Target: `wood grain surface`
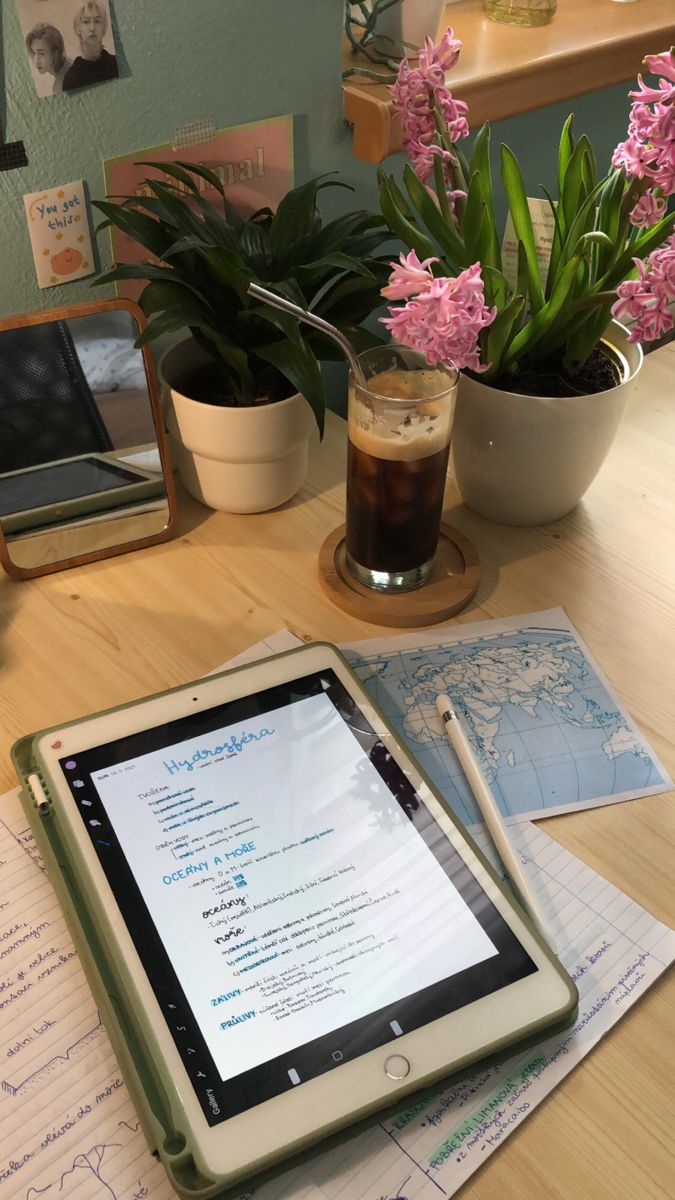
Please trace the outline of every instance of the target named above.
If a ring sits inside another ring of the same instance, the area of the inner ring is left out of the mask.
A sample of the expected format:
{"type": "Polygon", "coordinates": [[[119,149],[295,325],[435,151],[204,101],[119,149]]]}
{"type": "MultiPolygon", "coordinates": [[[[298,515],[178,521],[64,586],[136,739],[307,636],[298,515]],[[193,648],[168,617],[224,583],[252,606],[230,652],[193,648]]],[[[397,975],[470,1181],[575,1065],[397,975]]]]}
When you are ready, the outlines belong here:
{"type": "MultiPolygon", "coordinates": [[[[305,639],[346,640],[377,635],[379,627],[356,620],[332,605],[320,586],[317,567],[320,544],[343,519],[346,425],[330,413],[324,443],[312,445],[309,481],[296,498],[280,510],[250,517],[212,513],[181,494],[180,535],[165,544],[26,582],[0,577],[0,790],[15,786],[8,749],[21,734],[194,679],[283,625],[305,639]]],[[[675,344],[648,355],[611,455],[583,501],[570,516],[546,527],[510,529],[477,517],[460,504],[452,479],[447,486],[445,519],[471,539],[481,557],[478,594],[453,625],[563,606],[670,773],[675,773],[675,344]]],[[[673,1113],[675,1109],[675,983],[672,973],[658,983],[465,1186],[465,1200],[665,1200],[673,1195],[673,1113]]],[[[543,821],[546,831],[665,922],[675,925],[675,796],[671,793],[543,821]]]]}

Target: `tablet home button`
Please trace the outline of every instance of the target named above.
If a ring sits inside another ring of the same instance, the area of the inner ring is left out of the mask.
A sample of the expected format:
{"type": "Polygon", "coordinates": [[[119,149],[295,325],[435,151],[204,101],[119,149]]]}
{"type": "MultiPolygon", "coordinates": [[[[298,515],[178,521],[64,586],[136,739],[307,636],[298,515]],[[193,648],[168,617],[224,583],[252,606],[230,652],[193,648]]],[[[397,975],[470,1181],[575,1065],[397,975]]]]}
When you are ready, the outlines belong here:
{"type": "Polygon", "coordinates": [[[399,1080],[405,1078],[408,1074],[410,1070],[410,1065],[407,1059],[399,1055],[394,1055],[387,1058],[384,1065],[385,1073],[392,1079],[399,1080]]]}

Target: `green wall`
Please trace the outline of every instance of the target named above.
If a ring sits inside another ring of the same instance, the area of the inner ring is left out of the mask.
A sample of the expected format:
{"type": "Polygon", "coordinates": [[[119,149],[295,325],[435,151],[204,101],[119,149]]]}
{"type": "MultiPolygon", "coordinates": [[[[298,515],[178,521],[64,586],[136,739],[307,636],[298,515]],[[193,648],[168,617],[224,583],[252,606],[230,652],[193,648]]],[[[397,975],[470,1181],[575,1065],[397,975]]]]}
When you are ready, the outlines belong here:
{"type": "MultiPolygon", "coordinates": [[[[83,177],[89,197],[104,196],[102,159],[170,141],[177,126],[201,117],[212,118],[218,128],[288,113],[294,116],[296,182],[330,170],[356,189],[353,197],[337,190],[326,196],[324,212],[331,216],[342,205],[376,207],[375,168],[352,158],[350,129],[342,119],[340,65],[343,0],[165,0],[111,0],[121,78],[89,89],[39,100],[35,92],[14,0],[2,0],[0,11],[3,86],[0,111],[6,141],[24,140],[29,162],[25,168],[0,173],[0,195],[4,219],[0,239],[0,316],[72,303],[103,294],[86,279],[40,291],[36,286],[22,194],[83,177]]],[[[529,190],[536,195],[538,182],[553,183],[559,130],[568,112],[575,109],[577,131],[590,134],[601,168],[626,130],[628,83],[494,125],[494,143],[505,140],[520,157],[529,190]]],[[[341,373],[330,371],[330,381],[336,404],[340,404],[341,373]]],[[[107,266],[107,239],[101,239],[101,269],[107,266]]],[[[387,163],[398,172],[404,158],[398,156],[387,163]]]]}

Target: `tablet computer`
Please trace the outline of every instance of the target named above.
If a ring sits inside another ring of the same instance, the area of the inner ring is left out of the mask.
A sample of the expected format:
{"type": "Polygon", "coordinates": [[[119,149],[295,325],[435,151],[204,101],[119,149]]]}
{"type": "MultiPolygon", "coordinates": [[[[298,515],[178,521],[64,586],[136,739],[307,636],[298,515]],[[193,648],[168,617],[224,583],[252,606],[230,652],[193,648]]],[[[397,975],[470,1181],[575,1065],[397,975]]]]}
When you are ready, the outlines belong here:
{"type": "Polygon", "coordinates": [[[113,456],[96,453],[41,464],[0,475],[0,521],[5,534],[13,534],[137,503],[164,491],[164,482],[161,475],[118,460],[113,456]]]}
{"type": "Polygon", "coordinates": [[[22,740],[14,750],[27,805],[148,1138],[180,1195],[210,1196],[415,1090],[573,1019],[577,1001],[576,987],[453,816],[334,646],[314,644],[22,740]]]}

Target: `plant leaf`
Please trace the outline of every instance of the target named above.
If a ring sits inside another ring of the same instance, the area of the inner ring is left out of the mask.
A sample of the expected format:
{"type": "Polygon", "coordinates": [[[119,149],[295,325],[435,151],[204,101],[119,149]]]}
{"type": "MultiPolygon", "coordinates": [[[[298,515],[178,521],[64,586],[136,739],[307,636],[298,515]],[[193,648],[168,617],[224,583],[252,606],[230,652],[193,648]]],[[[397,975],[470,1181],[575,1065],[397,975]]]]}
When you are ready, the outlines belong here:
{"type": "Polygon", "coordinates": [[[508,366],[529,352],[548,331],[565,304],[573,287],[583,255],[578,252],[566,265],[560,273],[550,299],[514,337],[504,355],[503,365],[508,366]]]}
{"type": "Polygon", "coordinates": [[[398,237],[408,249],[414,249],[421,261],[435,255],[435,246],[431,239],[414,222],[411,211],[392,177],[388,178],[380,173],[380,205],[383,216],[392,233],[398,237]]]}
{"type": "Polygon", "coordinates": [[[261,304],[249,310],[249,316],[265,321],[271,324],[293,343],[300,344],[301,336],[298,318],[287,312],[265,304],[261,304]]]}
{"type": "Polygon", "coordinates": [[[581,138],[574,148],[565,172],[558,208],[559,215],[563,232],[566,239],[585,197],[583,175],[583,157],[586,150],[585,141],[581,138]]]}
{"type": "Polygon", "coordinates": [[[92,282],[92,286],[97,286],[123,280],[135,279],[147,281],[155,280],[166,281],[173,281],[174,273],[171,268],[158,266],[148,262],[138,262],[136,263],[121,264],[108,272],[96,277],[92,282]]]}
{"type": "Polygon", "coordinates": [[[310,405],[314,414],[321,438],[323,437],[325,414],[325,400],[322,377],[317,361],[313,353],[301,338],[298,344],[293,344],[287,341],[280,341],[255,348],[255,355],[276,367],[285,378],[303,395],[310,405]]]}
{"type": "Polygon", "coordinates": [[[502,356],[513,330],[517,325],[525,307],[525,295],[516,295],[496,317],[492,324],[488,327],[485,358],[490,365],[489,370],[482,375],[486,381],[497,376],[500,372],[502,356]]]}
{"type": "Polygon", "coordinates": [[[288,249],[300,240],[308,238],[314,230],[317,216],[317,201],[318,179],[312,179],[306,184],[287,193],[281,201],[270,225],[269,234],[271,248],[275,255],[284,255],[288,249]]]}
{"type": "Polygon", "coordinates": [[[176,239],[157,220],[135,209],[106,201],[91,201],[106,216],[111,223],[132,239],[158,257],[162,257],[164,250],[176,239]]]}
{"type": "Polygon", "coordinates": [[[555,202],[546,187],[540,185],[548,202],[554,221],[554,232],[549,259],[545,288],[545,299],[549,298],[555,278],[564,240],[560,220],[555,202]]]}
{"type": "MultiPolygon", "coordinates": [[[[566,120],[563,127],[559,144],[558,165],[558,191],[559,199],[561,199],[563,194],[565,177],[569,163],[573,153],[574,149],[573,126],[574,114],[570,114],[566,120]]],[[[565,226],[563,225],[561,230],[565,231],[565,226]]]]}
{"type": "Polygon", "coordinates": [[[147,316],[168,309],[175,313],[182,311],[184,315],[184,322],[186,326],[208,318],[208,308],[204,300],[195,289],[177,281],[153,280],[144,289],[138,302],[147,316]]]}
{"type": "Polygon", "coordinates": [[[528,291],[532,311],[535,315],[544,304],[544,298],[540,275],[533,229],[522,176],[517,159],[509,147],[503,144],[501,148],[502,156],[502,179],[517,238],[522,242],[527,263],[528,291]]]}
{"type": "Polygon", "coordinates": [[[501,250],[497,230],[490,159],[490,127],[487,121],[479,130],[474,142],[467,179],[472,180],[477,172],[481,198],[486,207],[488,222],[487,226],[490,236],[485,252],[480,259],[482,268],[489,265],[501,269],[501,250]]]}
{"type": "Polygon", "coordinates": [[[643,259],[666,240],[675,227],[675,212],[671,212],[645,231],[617,258],[608,271],[598,283],[598,290],[605,290],[617,287],[626,277],[629,272],[633,258],[643,259]]]}
{"type": "Polygon", "coordinates": [[[597,221],[597,228],[605,232],[610,240],[612,249],[601,248],[598,254],[597,273],[599,277],[610,269],[614,255],[620,253],[623,247],[618,244],[618,240],[622,199],[626,183],[625,174],[614,167],[606,179],[601,196],[597,221]]]}
{"type": "Polygon", "coordinates": [[[486,245],[485,234],[486,230],[487,206],[483,199],[481,183],[478,172],[474,172],[470,179],[463,219],[463,231],[464,241],[467,257],[472,261],[489,262],[489,240],[486,245]]]}
{"type": "Polygon", "coordinates": [[[508,284],[505,276],[501,270],[488,265],[481,264],[481,273],[484,283],[486,302],[490,305],[496,305],[499,311],[506,306],[508,291],[508,284]]]}
{"type": "Polygon", "coordinates": [[[461,238],[440,212],[436,204],[416,175],[410,164],[406,164],[403,176],[405,185],[412,204],[441,249],[450,268],[450,273],[455,274],[471,264],[471,259],[461,238]]]}

